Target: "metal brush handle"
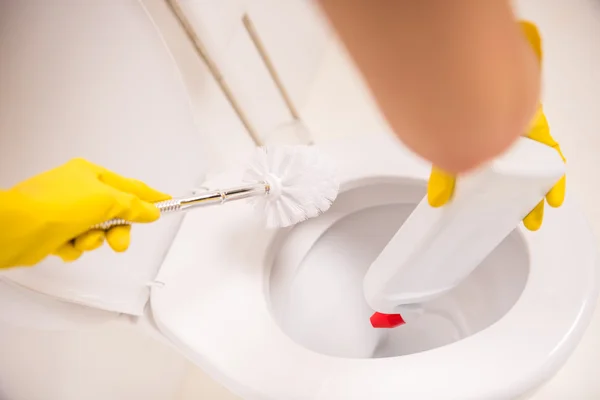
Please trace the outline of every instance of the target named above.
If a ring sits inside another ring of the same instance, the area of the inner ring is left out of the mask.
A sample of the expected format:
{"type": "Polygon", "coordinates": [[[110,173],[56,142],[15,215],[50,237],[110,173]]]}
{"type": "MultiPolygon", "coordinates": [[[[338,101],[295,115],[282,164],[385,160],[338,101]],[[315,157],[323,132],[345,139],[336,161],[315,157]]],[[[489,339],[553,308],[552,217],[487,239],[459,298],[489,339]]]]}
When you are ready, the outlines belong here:
{"type": "MultiPolygon", "coordinates": [[[[192,196],[172,199],[155,203],[154,204],[160,211],[161,215],[186,211],[192,208],[221,204],[230,201],[244,199],[251,197],[268,194],[270,190],[270,185],[266,183],[262,182],[260,183],[236,187],[223,190],[215,190],[192,196]]],[[[131,222],[123,219],[112,219],[99,224],[94,225],[89,229],[96,230],[107,230],[115,226],[131,225],[131,222]]]]}

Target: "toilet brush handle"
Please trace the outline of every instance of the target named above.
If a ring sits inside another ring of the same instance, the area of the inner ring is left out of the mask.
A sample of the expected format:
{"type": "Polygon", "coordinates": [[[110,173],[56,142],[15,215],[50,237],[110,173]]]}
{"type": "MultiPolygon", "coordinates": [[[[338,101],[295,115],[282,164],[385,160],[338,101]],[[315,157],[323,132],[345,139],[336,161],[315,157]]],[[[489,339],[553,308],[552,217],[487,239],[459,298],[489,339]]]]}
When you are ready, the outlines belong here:
{"type": "MultiPolygon", "coordinates": [[[[171,199],[170,200],[162,201],[153,204],[159,209],[162,217],[162,215],[176,212],[181,211],[181,199],[171,199]]],[[[99,224],[94,225],[89,229],[94,230],[107,230],[115,226],[131,225],[131,222],[119,218],[115,218],[99,224]]]]}
{"type": "MultiPolygon", "coordinates": [[[[186,211],[193,208],[222,204],[229,201],[244,199],[251,197],[268,194],[270,189],[269,184],[261,183],[252,184],[221,190],[208,191],[197,195],[172,199],[154,203],[159,210],[161,215],[186,211]]],[[[116,218],[92,226],[90,230],[107,230],[114,226],[131,225],[131,222],[123,219],[116,218]]]]}

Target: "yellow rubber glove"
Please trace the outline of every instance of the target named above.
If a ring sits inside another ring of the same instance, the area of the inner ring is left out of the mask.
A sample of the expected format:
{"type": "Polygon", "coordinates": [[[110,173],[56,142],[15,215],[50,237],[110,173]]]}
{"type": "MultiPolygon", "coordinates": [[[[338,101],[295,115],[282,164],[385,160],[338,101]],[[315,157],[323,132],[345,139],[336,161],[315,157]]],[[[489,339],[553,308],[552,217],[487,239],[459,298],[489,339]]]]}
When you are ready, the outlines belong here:
{"type": "Polygon", "coordinates": [[[63,165],[27,180],[6,191],[0,191],[0,268],[35,265],[50,255],[57,255],[67,262],[77,259],[86,251],[97,249],[106,240],[114,251],[121,252],[128,248],[130,241],[130,226],[122,226],[114,227],[106,232],[98,230],[89,231],[91,226],[113,218],[122,218],[128,221],[139,223],[153,222],[159,218],[160,211],[151,203],[168,199],[168,195],[155,191],[139,181],[122,177],[101,167],[82,159],[75,159],[63,165]]]}
{"type": "MultiPolygon", "coordinates": [[[[454,191],[456,180],[455,176],[440,169],[434,166],[431,172],[428,184],[428,202],[433,207],[440,207],[447,203],[452,197],[454,191]]],[[[542,105],[540,104],[528,131],[524,136],[549,146],[557,150],[563,160],[566,161],[557,142],[552,138],[547,120],[543,112],[542,105]]],[[[541,41],[538,30],[533,23],[522,21],[519,25],[541,64],[542,58],[542,54],[541,41]]],[[[538,230],[542,225],[544,210],[544,199],[523,219],[524,226],[528,229],[532,231],[538,230]]],[[[546,196],[546,200],[551,207],[558,207],[563,204],[566,188],[566,178],[564,175],[559,182],[554,186],[546,196]]]]}

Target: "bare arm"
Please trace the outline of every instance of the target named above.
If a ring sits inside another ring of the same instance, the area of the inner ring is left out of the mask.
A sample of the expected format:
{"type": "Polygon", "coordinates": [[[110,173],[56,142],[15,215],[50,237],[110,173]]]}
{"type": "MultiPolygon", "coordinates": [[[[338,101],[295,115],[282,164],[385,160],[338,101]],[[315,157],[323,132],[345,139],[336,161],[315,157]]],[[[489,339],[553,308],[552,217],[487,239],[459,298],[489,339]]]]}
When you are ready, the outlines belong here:
{"type": "Polygon", "coordinates": [[[442,168],[452,172],[464,172],[500,154],[524,132],[536,109],[540,88],[540,70],[538,61],[523,36],[513,14],[508,0],[319,0],[322,7],[362,73],[384,115],[400,139],[415,152],[442,168]]]}

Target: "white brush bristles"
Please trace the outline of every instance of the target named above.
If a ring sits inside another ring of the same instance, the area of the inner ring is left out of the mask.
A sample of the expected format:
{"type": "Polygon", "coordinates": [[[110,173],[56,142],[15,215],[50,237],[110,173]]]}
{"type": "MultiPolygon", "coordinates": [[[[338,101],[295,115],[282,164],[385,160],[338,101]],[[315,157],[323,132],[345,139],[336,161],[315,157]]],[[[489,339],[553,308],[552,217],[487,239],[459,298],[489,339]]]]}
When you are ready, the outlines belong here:
{"type": "Polygon", "coordinates": [[[245,182],[267,182],[270,187],[270,191],[267,195],[250,198],[249,202],[253,205],[269,227],[287,227],[319,215],[328,210],[337,196],[339,189],[339,183],[336,177],[334,165],[313,146],[282,146],[257,148],[256,153],[244,177],[245,182]]]}

